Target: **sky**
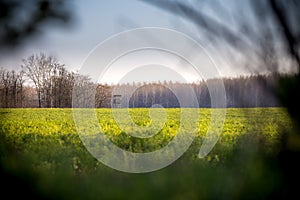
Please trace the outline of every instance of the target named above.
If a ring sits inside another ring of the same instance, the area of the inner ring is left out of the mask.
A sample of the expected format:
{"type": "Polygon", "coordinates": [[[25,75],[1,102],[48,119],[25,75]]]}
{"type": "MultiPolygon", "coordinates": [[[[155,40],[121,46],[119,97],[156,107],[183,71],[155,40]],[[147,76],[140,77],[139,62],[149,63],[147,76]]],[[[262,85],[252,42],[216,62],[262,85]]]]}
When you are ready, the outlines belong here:
{"type": "MultiPolygon", "coordinates": [[[[215,52],[213,45],[206,40],[201,39],[202,30],[196,27],[192,24],[181,17],[172,14],[153,6],[137,0],[75,0],[69,2],[73,12],[74,22],[70,28],[45,27],[44,32],[41,36],[30,41],[13,53],[3,53],[0,56],[0,67],[15,69],[19,69],[22,63],[22,59],[34,54],[41,52],[54,56],[70,70],[80,70],[85,64],[89,57],[97,47],[117,34],[137,28],[150,27],[158,27],[177,31],[186,35],[192,39],[200,43],[208,56],[204,59],[211,59],[217,69],[216,76],[236,76],[250,73],[247,70],[233,66],[226,59],[215,52]]],[[[143,64],[142,55],[139,53],[130,58],[140,60],[138,63],[143,67],[146,65],[151,68],[153,66],[153,70],[137,70],[134,76],[127,76],[132,78],[132,81],[139,81],[144,79],[148,79],[152,81],[163,79],[167,79],[175,81],[179,81],[182,77],[189,82],[195,82],[201,78],[201,73],[196,75],[194,70],[189,70],[185,67],[174,69],[171,67],[178,64],[178,59],[173,58],[174,63],[170,62],[165,66],[158,62],[143,64]],[[151,72],[158,70],[158,66],[161,66],[161,71],[164,75],[147,77],[151,72]],[[182,75],[180,79],[172,73],[167,73],[166,68],[182,75]]],[[[121,80],[124,75],[132,69],[128,66],[124,65],[109,71],[105,76],[103,82],[114,83],[121,80]]],[[[210,7],[215,0],[209,2],[201,5],[206,14],[218,20],[221,20],[216,16],[222,16],[222,13],[215,14],[215,10],[210,7]]],[[[224,6],[237,7],[229,2],[224,6]]],[[[184,2],[189,3],[195,2],[190,0],[184,2]]],[[[96,55],[95,62],[98,62],[96,55]]],[[[228,19],[229,23],[233,19],[228,19]]],[[[108,48],[106,52],[111,52],[108,48]]],[[[98,66],[102,68],[106,66],[98,66]]]]}

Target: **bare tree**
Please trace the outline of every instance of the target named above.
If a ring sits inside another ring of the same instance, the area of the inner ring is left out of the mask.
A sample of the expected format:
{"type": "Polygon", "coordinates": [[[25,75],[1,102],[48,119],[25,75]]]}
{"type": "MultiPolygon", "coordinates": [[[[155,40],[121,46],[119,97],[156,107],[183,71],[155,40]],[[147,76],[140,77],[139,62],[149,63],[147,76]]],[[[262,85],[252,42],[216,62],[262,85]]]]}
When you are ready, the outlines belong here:
{"type": "Polygon", "coordinates": [[[77,76],[74,72],[70,72],[63,67],[59,67],[55,76],[52,77],[52,86],[53,102],[53,106],[56,107],[64,107],[64,108],[68,107],[72,107],[72,95],[73,87],[75,83],[75,77],[77,76]]]}
{"type": "Polygon", "coordinates": [[[95,98],[96,84],[92,82],[90,77],[89,76],[76,73],[75,76],[75,82],[72,93],[72,107],[75,108],[93,108],[95,105],[95,98]]]}
{"type": "Polygon", "coordinates": [[[52,76],[56,75],[58,69],[64,66],[60,64],[59,64],[56,59],[52,56],[45,56],[47,55],[43,53],[39,53],[41,54],[29,56],[27,59],[23,59],[22,69],[24,73],[33,83],[35,87],[37,94],[39,107],[41,108],[42,106],[42,101],[47,104],[45,105],[48,107],[52,107],[53,105],[52,76]]]}
{"type": "Polygon", "coordinates": [[[24,84],[23,76],[22,72],[18,72],[13,70],[8,70],[0,68],[0,98],[1,102],[0,103],[0,107],[6,107],[6,108],[10,107],[14,107],[14,108],[18,107],[22,107],[23,103],[24,92],[23,91],[23,82],[24,84]]]}
{"type": "Polygon", "coordinates": [[[112,92],[112,87],[106,84],[98,84],[96,88],[95,101],[95,107],[100,108],[105,108],[110,107],[111,98],[112,92]]]}

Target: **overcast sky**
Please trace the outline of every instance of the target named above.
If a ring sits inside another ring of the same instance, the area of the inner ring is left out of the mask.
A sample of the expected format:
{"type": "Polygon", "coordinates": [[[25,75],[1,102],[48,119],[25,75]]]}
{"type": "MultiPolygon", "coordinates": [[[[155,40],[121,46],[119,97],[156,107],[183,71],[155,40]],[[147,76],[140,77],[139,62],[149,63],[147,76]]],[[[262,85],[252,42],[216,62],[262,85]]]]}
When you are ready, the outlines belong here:
{"type": "MultiPolygon", "coordinates": [[[[79,70],[82,65],[89,54],[97,45],[113,35],[121,32],[135,28],[150,27],[157,27],[166,28],[181,32],[201,43],[216,63],[221,76],[233,76],[250,73],[245,70],[231,65],[224,57],[222,58],[213,51],[210,45],[205,39],[201,39],[201,30],[183,19],[160,9],[139,1],[133,0],[91,0],[87,1],[81,0],[70,1],[74,17],[74,25],[69,28],[46,27],[44,34],[37,38],[26,43],[26,45],[15,52],[3,53],[0,57],[0,67],[16,69],[20,68],[22,58],[25,58],[34,53],[44,52],[48,54],[57,57],[60,62],[65,64],[68,69],[73,70],[79,70]]],[[[210,0],[200,6],[208,15],[218,20],[225,20],[229,27],[232,19],[221,19],[222,13],[215,14],[216,9],[212,9],[213,5],[216,0],[210,0]]],[[[238,7],[240,5],[235,5],[232,0],[223,5],[230,10],[235,10],[241,12],[238,7]]],[[[190,78],[190,82],[196,81],[198,77],[193,74],[189,76],[185,74],[185,78],[190,78]]],[[[172,79],[171,73],[166,76],[157,76],[172,79]]],[[[110,75],[106,75],[105,81],[110,82],[110,75]]],[[[165,67],[170,67],[165,65],[161,72],[165,71],[165,67]]],[[[191,0],[184,2],[189,3],[195,2],[191,0]]],[[[155,71],[159,63],[155,63],[155,71]]],[[[137,77],[138,81],[143,78],[137,77]]],[[[112,77],[111,82],[115,81],[112,77]]]]}

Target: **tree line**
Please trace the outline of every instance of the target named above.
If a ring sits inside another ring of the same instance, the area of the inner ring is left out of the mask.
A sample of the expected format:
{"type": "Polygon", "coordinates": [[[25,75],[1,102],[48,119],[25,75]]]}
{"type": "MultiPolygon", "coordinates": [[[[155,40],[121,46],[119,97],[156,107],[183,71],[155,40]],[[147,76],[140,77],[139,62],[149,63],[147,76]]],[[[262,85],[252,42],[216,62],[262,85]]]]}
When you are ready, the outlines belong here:
{"type": "MultiPolygon", "coordinates": [[[[120,94],[124,100],[121,101],[121,107],[127,107],[125,102],[129,102],[129,107],[150,107],[154,104],[159,104],[164,107],[168,108],[185,107],[198,107],[196,106],[207,108],[211,107],[211,97],[207,85],[213,86],[215,81],[215,83],[220,81],[217,79],[212,79],[205,81],[200,81],[197,83],[179,83],[169,82],[147,83],[127,84],[117,85],[112,87],[113,93],[120,94]],[[192,101],[187,98],[191,98],[184,92],[190,88],[192,88],[197,98],[197,104],[187,103],[192,101]],[[183,97],[180,103],[173,91],[183,97]]],[[[276,107],[280,106],[277,96],[275,92],[276,88],[276,82],[281,76],[254,75],[250,76],[243,76],[235,78],[222,78],[226,93],[226,107],[276,107]]],[[[107,105],[111,102],[108,98],[107,105]]]]}
{"type": "MultiPolygon", "coordinates": [[[[168,81],[152,83],[130,83],[118,85],[99,84],[91,82],[88,76],[81,75],[78,73],[67,70],[64,65],[59,63],[54,57],[42,53],[30,56],[24,60],[20,71],[11,70],[0,68],[0,96],[1,100],[0,105],[1,108],[23,108],[28,107],[51,108],[68,108],[72,107],[72,94],[79,101],[89,101],[92,99],[93,105],[97,108],[108,108],[113,106],[113,95],[118,94],[122,99],[119,103],[119,107],[150,107],[154,104],[159,104],[164,107],[171,108],[182,107],[173,91],[176,90],[183,97],[187,87],[192,88],[197,98],[197,102],[200,107],[211,107],[211,101],[207,83],[214,86],[214,81],[220,81],[217,79],[212,79],[195,83],[181,83],[168,81]],[[85,95],[80,92],[73,92],[74,86],[84,87],[84,91],[85,95]]],[[[222,78],[226,93],[227,107],[275,107],[280,105],[273,90],[277,87],[275,84],[282,75],[253,75],[234,78],[222,78]]],[[[184,107],[195,107],[196,105],[184,104],[184,107]]]]}

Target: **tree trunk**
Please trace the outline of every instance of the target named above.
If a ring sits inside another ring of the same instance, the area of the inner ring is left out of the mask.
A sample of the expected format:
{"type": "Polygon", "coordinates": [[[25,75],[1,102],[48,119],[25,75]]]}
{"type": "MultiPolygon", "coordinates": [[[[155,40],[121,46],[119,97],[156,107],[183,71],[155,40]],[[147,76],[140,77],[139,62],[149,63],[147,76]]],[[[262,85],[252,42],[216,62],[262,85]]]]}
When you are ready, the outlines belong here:
{"type": "Polygon", "coordinates": [[[39,88],[37,91],[38,99],[38,105],[40,109],[41,107],[41,96],[39,88]]]}

